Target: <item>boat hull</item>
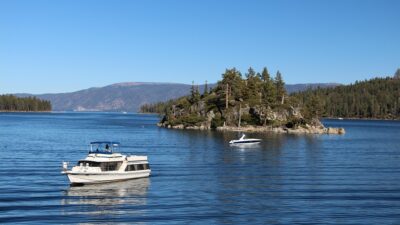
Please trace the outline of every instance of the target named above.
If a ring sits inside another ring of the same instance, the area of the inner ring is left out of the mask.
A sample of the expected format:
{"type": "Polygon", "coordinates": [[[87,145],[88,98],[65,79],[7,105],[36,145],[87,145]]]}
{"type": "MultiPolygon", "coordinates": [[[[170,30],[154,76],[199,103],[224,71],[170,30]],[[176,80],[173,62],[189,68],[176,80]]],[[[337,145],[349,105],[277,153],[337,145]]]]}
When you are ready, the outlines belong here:
{"type": "Polygon", "coordinates": [[[262,141],[260,140],[248,140],[250,141],[244,140],[246,141],[230,141],[229,144],[254,144],[259,143],[262,141]]]}
{"type": "Polygon", "coordinates": [[[140,178],[149,177],[151,173],[151,170],[141,170],[143,171],[121,172],[116,172],[112,173],[108,172],[98,173],[70,173],[72,172],[67,173],[68,178],[71,184],[91,184],[104,183],[116,181],[135,179],[140,178]]]}

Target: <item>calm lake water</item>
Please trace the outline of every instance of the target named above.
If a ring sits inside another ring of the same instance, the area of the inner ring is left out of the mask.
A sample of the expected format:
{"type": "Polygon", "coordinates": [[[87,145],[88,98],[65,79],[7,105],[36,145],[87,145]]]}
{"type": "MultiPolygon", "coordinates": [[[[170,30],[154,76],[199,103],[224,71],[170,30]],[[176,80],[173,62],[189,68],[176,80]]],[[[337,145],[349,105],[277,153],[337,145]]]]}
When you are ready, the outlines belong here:
{"type": "Polygon", "coordinates": [[[345,128],[347,132],[344,136],[330,135],[311,135],[251,134],[247,136],[265,140],[261,144],[247,148],[231,147],[227,144],[230,139],[238,138],[240,134],[228,133],[169,130],[156,127],[157,117],[150,115],[103,113],[1,113],[0,118],[0,150],[2,157],[0,164],[0,223],[54,223],[59,224],[76,223],[205,224],[400,224],[400,122],[386,121],[376,121],[324,120],[325,125],[345,128]],[[148,178],[110,184],[70,187],[67,178],[60,174],[62,161],[74,162],[86,156],[89,141],[108,140],[121,141],[124,153],[148,155],[152,168],[152,176],[148,178]]]}

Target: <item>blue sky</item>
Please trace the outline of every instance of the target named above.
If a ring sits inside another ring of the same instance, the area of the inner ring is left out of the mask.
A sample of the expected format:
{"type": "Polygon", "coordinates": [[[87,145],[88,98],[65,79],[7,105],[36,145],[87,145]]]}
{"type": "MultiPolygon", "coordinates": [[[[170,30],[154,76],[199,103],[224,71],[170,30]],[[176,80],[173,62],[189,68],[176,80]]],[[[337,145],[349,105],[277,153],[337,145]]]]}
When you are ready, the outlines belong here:
{"type": "Polygon", "coordinates": [[[105,1],[97,0],[39,1],[1,0],[0,5],[0,93],[58,93],[128,81],[157,82],[198,83],[218,81],[226,68],[235,67],[244,72],[251,66],[259,72],[265,65],[273,75],[279,69],[287,83],[329,82],[348,83],[377,76],[392,75],[400,65],[400,1],[369,0],[317,1],[257,1],[217,0],[187,1],[181,0],[105,1]]]}

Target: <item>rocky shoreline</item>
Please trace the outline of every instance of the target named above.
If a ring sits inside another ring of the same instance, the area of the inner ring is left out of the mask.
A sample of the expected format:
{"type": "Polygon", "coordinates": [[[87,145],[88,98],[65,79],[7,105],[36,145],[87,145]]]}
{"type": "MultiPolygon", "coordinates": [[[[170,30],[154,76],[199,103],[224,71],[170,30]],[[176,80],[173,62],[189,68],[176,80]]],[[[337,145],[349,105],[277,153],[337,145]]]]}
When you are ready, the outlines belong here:
{"type": "MultiPolygon", "coordinates": [[[[335,128],[329,127],[327,128],[322,126],[316,127],[318,126],[311,126],[307,125],[309,126],[294,128],[279,127],[263,126],[241,126],[243,127],[225,126],[218,127],[214,130],[223,132],[227,131],[242,132],[251,132],[258,133],[269,132],[287,134],[334,134],[341,135],[345,134],[345,128],[335,128]]],[[[213,130],[209,127],[205,126],[185,126],[181,124],[173,126],[164,124],[162,123],[158,123],[157,126],[166,128],[170,129],[203,130],[213,130]]]]}

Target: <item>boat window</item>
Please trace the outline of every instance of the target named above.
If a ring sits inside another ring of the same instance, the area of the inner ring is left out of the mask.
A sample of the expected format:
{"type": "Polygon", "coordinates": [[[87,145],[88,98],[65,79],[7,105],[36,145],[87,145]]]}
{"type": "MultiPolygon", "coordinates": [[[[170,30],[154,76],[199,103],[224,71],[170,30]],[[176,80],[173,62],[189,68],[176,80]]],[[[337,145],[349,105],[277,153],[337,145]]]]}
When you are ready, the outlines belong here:
{"type": "Polygon", "coordinates": [[[128,165],[125,170],[126,171],[131,171],[142,170],[146,170],[150,169],[150,168],[149,164],[135,164],[131,165],[128,165]]]}
{"type": "Polygon", "coordinates": [[[144,170],[144,165],[142,164],[138,164],[137,166],[137,170],[144,170]]]}
{"type": "Polygon", "coordinates": [[[103,162],[99,165],[101,166],[101,170],[104,171],[114,171],[119,169],[122,163],[123,162],[103,162]]]}
{"type": "Polygon", "coordinates": [[[128,165],[125,170],[126,171],[135,171],[135,165],[128,165]]]}
{"type": "Polygon", "coordinates": [[[86,161],[82,160],[80,161],[79,161],[77,165],[80,166],[82,163],[82,166],[86,166],[88,163],[89,165],[87,166],[91,167],[100,167],[100,163],[98,162],[86,161]]]}

